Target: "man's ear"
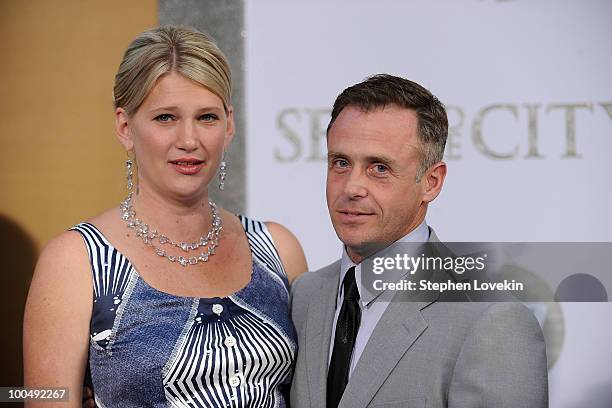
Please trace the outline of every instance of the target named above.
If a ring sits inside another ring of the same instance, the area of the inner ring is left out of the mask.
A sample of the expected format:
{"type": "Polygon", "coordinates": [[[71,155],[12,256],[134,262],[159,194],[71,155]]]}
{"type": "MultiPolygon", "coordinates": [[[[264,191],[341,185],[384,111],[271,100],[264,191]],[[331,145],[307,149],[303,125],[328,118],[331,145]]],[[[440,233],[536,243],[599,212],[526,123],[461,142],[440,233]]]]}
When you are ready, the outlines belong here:
{"type": "Polygon", "coordinates": [[[131,136],[130,129],[129,131],[128,115],[126,111],[120,107],[115,110],[115,129],[117,137],[119,141],[124,147],[128,151],[133,149],[133,142],[131,136]]]}
{"type": "Polygon", "coordinates": [[[233,112],[233,107],[229,105],[227,112],[226,136],[225,138],[224,145],[224,151],[227,151],[230,145],[234,135],[235,131],[235,126],[233,112]]]}
{"type": "Polygon", "coordinates": [[[424,202],[428,203],[434,200],[439,194],[442,188],[445,178],[447,171],[447,165],[443,162],[438,162],[428,169],[421,181],[424,185],[423,186],[424,190],[423,199],[424,202]]]}

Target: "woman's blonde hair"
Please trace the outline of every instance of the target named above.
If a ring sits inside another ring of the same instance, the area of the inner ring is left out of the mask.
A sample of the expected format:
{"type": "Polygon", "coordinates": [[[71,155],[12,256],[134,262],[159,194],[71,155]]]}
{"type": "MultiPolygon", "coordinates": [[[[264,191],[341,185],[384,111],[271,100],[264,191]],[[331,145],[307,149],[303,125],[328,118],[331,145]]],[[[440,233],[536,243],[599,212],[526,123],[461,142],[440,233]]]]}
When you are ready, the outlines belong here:
{"type": "Polygon", "coordinates": [[[160,77],[171,72],[175,72],[204,86],[220,98],[227,113],[231,103],[231,74],[229,64],[226,57],[210,37],[190,27],[176,26],[167,25],[146,31],[138,35],[127,48],[115,78],[114,95],[114,102],[115,108],[120,107],[126,110],[129,116],[137,110],[160,77]]]}

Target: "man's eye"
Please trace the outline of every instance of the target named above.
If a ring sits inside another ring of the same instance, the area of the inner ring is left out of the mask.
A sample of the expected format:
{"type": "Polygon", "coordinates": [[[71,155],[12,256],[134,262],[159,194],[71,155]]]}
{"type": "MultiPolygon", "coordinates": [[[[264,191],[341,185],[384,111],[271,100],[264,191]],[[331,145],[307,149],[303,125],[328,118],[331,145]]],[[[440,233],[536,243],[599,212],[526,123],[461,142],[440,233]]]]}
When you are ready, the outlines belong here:
{"type": "Polygon", "coordinates": [[[374,164],[374,169],[375,173],[379,174],[383,174],[387,172],[388,172],[388,170],[387,166],[380,164],[376,164],[375,166],[374,164]]]}
{"type": "Polygon", "coordinates": [[[333,162],[333,163],[335,167],[343,168],[348,166],[349,164],[347,160],[342,159],[338,159],[333,162]]]}
{"type": "Polygon", "coordinates": [[[161,114],[156,117],[155,118],[156,121],[164,123],[169,122],[174,119],[173,115],[167,114],[161,114]]]}

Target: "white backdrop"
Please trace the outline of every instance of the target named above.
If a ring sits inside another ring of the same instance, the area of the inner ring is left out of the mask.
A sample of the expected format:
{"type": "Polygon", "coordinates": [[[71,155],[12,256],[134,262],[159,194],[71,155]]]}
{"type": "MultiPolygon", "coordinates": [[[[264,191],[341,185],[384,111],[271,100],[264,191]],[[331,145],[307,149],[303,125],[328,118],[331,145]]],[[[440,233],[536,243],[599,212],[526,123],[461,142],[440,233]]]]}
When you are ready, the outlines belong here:
{"type": "MultiPolygon", "coordinates": [[[[312,270],[339,258],[342,249],[331,227],[325,203],[325,131],[332,103],[339,92],[369,75],[384,72],[412,79],[427,87],[448,106],[451,131],[446,153],[449,173],[442,193],[431,206],[426,220],[445,241],[612,241],[612,185],[607,161],[612,153],[612,1],[549,0],[377,1],[303,1],[259,0],[246,3],[247,101],[247,205],[250,216],[279,222],[290,228],[301,240],[312,270]]],[[[612,386],[612,353],[606,351],[612,343],[612,329],[606,329],[612,309],[607,305],[564,304],[553,334],[562,345],[550,374],[552,407],[612,406],[612,394],[601,391],[612,386]]]]}

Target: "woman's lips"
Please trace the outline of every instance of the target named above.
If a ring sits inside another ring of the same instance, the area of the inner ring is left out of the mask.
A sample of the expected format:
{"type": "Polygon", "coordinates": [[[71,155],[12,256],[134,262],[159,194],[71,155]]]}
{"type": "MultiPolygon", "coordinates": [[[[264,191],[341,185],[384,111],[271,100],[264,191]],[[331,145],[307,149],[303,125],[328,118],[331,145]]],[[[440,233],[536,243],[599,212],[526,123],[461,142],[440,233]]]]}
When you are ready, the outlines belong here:
{"type": "Polygon", "coordinates": [[[204,162],[200,160],[193,160],[190,159],[186,160],[177,160],[169,162],[174,169],[178,172],[185,175],[193,175],[199,173],[204,166],[204,162]]]}

